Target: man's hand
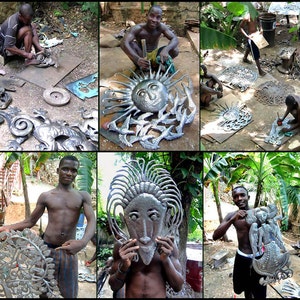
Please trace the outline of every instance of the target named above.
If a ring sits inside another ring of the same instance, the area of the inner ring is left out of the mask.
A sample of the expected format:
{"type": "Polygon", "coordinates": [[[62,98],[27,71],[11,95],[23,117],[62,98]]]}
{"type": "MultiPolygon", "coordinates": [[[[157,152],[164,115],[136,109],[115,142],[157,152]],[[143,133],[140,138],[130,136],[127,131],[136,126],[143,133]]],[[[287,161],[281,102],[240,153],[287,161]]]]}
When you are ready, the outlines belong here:
{"type": "Polygon", "coordinates": [[[145,59],[140,57],[137,62],[137,65],[141,68],[145,70],[148,70],[150,65],[150,64],[149,60],[145,59]]]}
{"type": "Polygon", "coordinates": [[[156,241],[158,245],[158,253],[160,254],[160,258],[162,261],[167,259],[172,253],[174,249],[174,238],[173,236],[161,237],[157,236],[156,241]]]}
{"type": "Polygon", "coordinates": [[[122,260],[122,271],[125,272],[126,272],[131,265],[131,261],[137,254],[138,256],[137,251],[139,248],[140,247],[135,244],[136,243],[136,239],[130,239],[123,243],[119,249],[119,254],[122,260]]]}
{"type": "Polygon", "coordinates": [[[161,63],[164,64],[168,59],[169,55],[168,51],[164,48],[160,53],[159,56],[160,54],[161,63]]]}
{"type": "Polygon", "coordinates": [[[26,56],[26,58],[30,60],[35,58],[35,54],[30,52],[31,53],[27,53],[26,56]]]}
{"type": "Polygon", "coordinates": [[[56,248],[55,250],[65,250],[68,254],[72,254],[73,255],[77,253],[86,246],[85,245],[81,240],[68,240],[70,241],[66,241],[62,246],[56,248]]]}

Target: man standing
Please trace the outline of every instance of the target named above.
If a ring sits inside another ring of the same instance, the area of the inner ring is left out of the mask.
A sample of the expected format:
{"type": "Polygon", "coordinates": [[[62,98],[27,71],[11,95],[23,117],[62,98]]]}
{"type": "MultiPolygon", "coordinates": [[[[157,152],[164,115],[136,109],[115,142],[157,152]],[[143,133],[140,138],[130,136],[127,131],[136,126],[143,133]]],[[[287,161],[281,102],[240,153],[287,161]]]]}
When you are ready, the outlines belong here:
{"type": "MultiPolygon", "coordinates": [[[[179,52],[178,47],[178,38],[165,24],[161,23],[162,15],[162,11],[161,7],[157,5],[153,5],[149,10],[146,23],[142,23],[134,26],[130,30],[124,37],[121,43],[121,47],[122,49],[137,67],[143,70],[149,70],[150,64],[151,62],[151,67],[155,69],[161,63],[163,72],[173,63],[172,59],[178,56],[179,52]],[[158,48],[159,41],[162,34],[169,40],[168,45],[158,48]],[[143,40],[145,40],[144,47],[143,44],[143,40]]],[[[171,65],[169,72],[174,74],[175,68],[171,65]]]]}
{"type": "Polygon", "coordinates": [[[240,30],[242,33],[247,39],[247,46],[244,54],[243,61],[243,62],[248,63],[252,63],[250,62],[252,61],[248,60],[248,56],[251,52],[256,64],[259,74],[259,75],[263,76],[267,73],[261,68],[260,61],[260,51],[259,49],[252,39],[254,34],[257,33],[258,23],[257,19],[252,19],[249,12],[244,17],[240,25],[240,30]]]}
{"type": "Polygon", "coordinates": [[[0,232],[12,230],[21,230],[33,227],[47,208],[48,213],[48,224],[42,237],[45,243],[51,250],[50,256],[53,257],[55,265],[55,279],[57,280],[59,289],[61,294],[64,298],[77,298],[78,292],[78,262],[77,253],[84,248],[93,236],[95,231],[96,225],[95,217],[91,201],[91,197],[87,192],[74,190],[72,185],[77,175],[79,166],[79,162],[76,157],[68,155],[61,159],[57,171],[59,178],[59,182],[56,188],[41,194],[38,199],[35,209],[28,218],[18,223],[13,224],[0,227],[0,232]],[[85,232],[81,240],[76,240],[76,227],[81,210],[82,207],[87,221],[85,232]]]}
{"type": "Polygon", "coordinates": [[[36,53],[44,51],[43,47],[39,44],[39,41],[35,24],[32,24],[33,10],[30,4],[25,3],[21,5],[19,11],[6,19],[0,27],[0,53],[4,58],[5,63],[8,59],[8,58],[17,55],[25,58],[25,65],[35,64],[39,64],[41,62],[35,58],[35,54],[31,52],[33,46],[36,53]]]}
{"type": "Polygon", "coordinates": [[[235,258],[233,273],[233,286],[235,294],[240,294],[244,291],[245,298],[265,299],[267,288],[259,283],[259,281],[262,276],[255,271],[252,265],[252,260],[254,255],[251,246],[249,235],[251,224],[247,223],[246,220],[247,212],[250,210],[248,204],[250,197],[246,188],[242,186],[237,186],[232,191],[232,195],[234,203],[240,209],[238,210],[227,214],[222,222],[214,232],[213,235],[213,239],[216,240],[223,237],[232,224],[235,228],[237,233],[238,247],[235,258]]]}

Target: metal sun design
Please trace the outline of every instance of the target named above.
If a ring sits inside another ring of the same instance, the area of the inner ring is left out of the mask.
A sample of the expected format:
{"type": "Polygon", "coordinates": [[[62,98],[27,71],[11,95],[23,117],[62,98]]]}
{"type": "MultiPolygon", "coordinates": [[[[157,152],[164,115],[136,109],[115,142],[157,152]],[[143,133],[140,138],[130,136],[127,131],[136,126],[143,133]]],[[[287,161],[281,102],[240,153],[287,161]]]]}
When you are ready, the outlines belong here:
{"type": "Polygon", "coordinates": [[[104,108],[101,112],[102,116],[112,115],[111,121],[106,124],[106,129],[116,133],[120,142],[132,148],[135,142],[139,142],[145,149],[154,150],[159,148],[160,141],[164,139],[169,141],[179,138],[184,135],[183,130],[184,125],[188,124],[193,122],[196,111],[196,106],[192,99],[192,82],[188,75],[184,75],[177,79],[174,78],[178,71],[171,75],[169,73],[170,66],[165,72],[161,72],[161,66],[156,73],[151,71],[139,74],[131,70],[132,74],[130,77],[122,73],[116,73],[125,78],[126,82],[116,81],[111,81],[122,86],[120,89],[110,89],[106,90],[101,100],[104,108]]]}

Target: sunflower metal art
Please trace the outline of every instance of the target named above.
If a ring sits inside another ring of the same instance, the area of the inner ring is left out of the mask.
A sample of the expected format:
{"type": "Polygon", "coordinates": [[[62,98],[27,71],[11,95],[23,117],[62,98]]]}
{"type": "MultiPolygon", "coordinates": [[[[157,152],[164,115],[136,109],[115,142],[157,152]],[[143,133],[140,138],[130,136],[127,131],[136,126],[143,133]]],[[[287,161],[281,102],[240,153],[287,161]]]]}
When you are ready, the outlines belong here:
{"type": "Polygon", "coordinates": [[[192,82],[188,75],[184,75],[177,79],[174,78],[178,71],[171,75],[169,73],[170,66],[165,72],[162,72],[160,66],[157,72],[140,72],[140,73],[130,70],[132,74],[130,77],[122,73],[116,73],[125,79],[125,82],[121,81],[111,81],[121,86],[120,89],[107,89],[101,99],[101,103],[104,108],[101,112],[101,116],[111,116],[109,121],[104,124],[105,129],[116,134],[120,143],[132,148],[134,143],[139,142],[144,149],[153,150],[159,149],[159,143],[163,140],[169,141],[180,138],[184,135],[183,129],[185,125],[193,122],[196,112],[196,106],[191,96],[193,91],[192,82]]]}

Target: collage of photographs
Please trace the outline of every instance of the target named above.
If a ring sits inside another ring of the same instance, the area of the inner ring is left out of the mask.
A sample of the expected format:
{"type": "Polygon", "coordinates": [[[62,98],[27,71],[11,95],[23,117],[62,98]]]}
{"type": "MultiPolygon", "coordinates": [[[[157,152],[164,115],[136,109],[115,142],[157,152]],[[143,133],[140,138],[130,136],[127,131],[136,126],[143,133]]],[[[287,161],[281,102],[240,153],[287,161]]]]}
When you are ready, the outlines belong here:
{"type": "Polygon", "coordinates": [[[300,92],[299,88],[300,66],[297,49],[300,39],[300,2],[91,2],[0,2],[0,187],[0,298],[77,298],[81,299],[144,298],[256,298],[300,298],[300,135],[300,92]]]}

